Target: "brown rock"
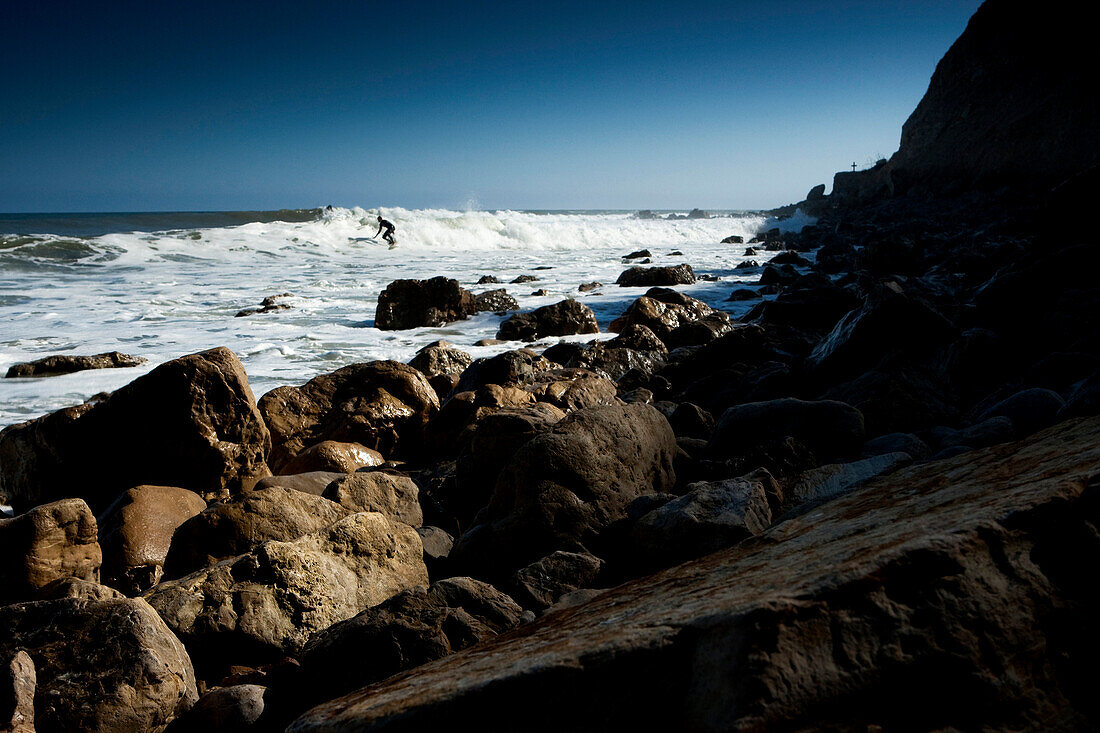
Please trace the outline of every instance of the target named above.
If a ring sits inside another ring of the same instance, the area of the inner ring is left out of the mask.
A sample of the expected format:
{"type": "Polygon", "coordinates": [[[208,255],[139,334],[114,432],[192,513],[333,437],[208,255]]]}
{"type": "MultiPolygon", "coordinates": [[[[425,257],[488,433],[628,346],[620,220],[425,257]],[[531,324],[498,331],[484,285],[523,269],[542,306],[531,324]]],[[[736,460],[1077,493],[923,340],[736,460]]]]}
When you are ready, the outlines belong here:
{"type": "Polygon", "coordinates": [[[420,538],[413,528],[375,512],[355,513],[319,531],[288,542],[266,541],[250,552],[175,580],[163,582],[144,595],[168,625],[187,645],[196,664],[212,677],[232,663],[252,666],[273,662],[297,653],[312,634],[409,588],[428,585],[420,538]]]}
{"type": "Polygon", "coordinates": [[[357,473],[336,479],[325,491],[323,496],[352,512],[380,512],[390,518],[418,528],[423,522],[423,514],[418,498],[418,487],[409,477],[379,471],[357,473]]]}
{"type": "Polygon", "coordinates": [[[6,663],[0,673],[0,730],[4,733],[35,733],[34,718],[34,696],[36,688],[36,675],[33,659],[23,650],[18,650],[6,663]]]}
{"type": "Polygon", "coordinates": [[[513,596],[526,607],[540,611],[552,606],[561,597],[573,591],[594,585],[604,564],[603,560],[588,553],[576,553],[557,551],[517,571],[513,576],[509,586],[513,596]]]}
{"type": "Polygon", "coordinates": [[[331,482],[347,474],[343,471],[311,471],[306,473],[272,476],[262,479],[255,484],[254,490],[258,491],[271,488],[283,488],[320,496],[331,482]]]}
{"type": "Polygon", "coordinates": [[[36,730],[40,733],[142,731],[158,730],[193,704],[198,697],[193,669],[182,644],[144,600],[123,598],[99,601],[68,598],[15,604],[0,608],[0,658],[10,659],[17,649],[24,649],[33,660],[38,684],[34,698],[36,730]]]}
{"type": "Polygon", "coordinates": [[[632,267],[622,272],[615,282],[622,287],[633,286],[669,286],[695,283],[695,277],[690,265],[682,264],[674,266],[654,267],[632,267]]]}
{"type": "Polygon", "coordinates": [[[264,395],[260,400],[259,409],[272,434],[271,464],[277,471],[306,447],[324,440],[357,442],[390,458],[414,452],[420,447],[424,425],[439,408],[438,398],[424,375],[411,366],[392,361],[378,361],[347,366],[329,374],[319,376],[300,387],[280,387],[264,395]]]}
{"type": "Polygon", "coordinates": [[[186,713],[175,720],[164,733],[244,733],[258,729],[265,707],[265,693],[267,688],[256,684],[240,684],[224,687],[217,687],[205,693],[186,713]]]}
{"type": "Polygon", "coordinates": [[[715,311],[701,301],[665,288],[652,288],[646,295],[634,301],[620,317],[613,321],[609,327],[611,331],[622,332],[630,325],[646,326],[662,340],[678,327],[702,319],[715,311]]]}
{"type": "Polygon", "coordinates": [[[538,308],[528,313],[517,313],[501,323],[497,338],[504,340],[519,340],[532,341],[548,336],[563,336],[577,334],[598,333],[599,329],[593,311],[587,306],[573,299],[568,299],[554,304],[538,308]]]}
{"type": "Polygon", "coordinates": [[[169,361],[99,401],[63,410],[0,430],[0,497],[21,508],[58,498],[73,491],[72,477],[80,475],[79,493],[95,509],[103,509],[123,491],[141,484],[180,486],[206,497],[229,495],[269,473],[264,460],[270,446],[270,436],[258,411],[242,365],[228,348],[218,348],[169,361]]]}
{"type": "Polygon", "coordinates": [[[614,382],[585,369],[554,369],[537,374],[534,383],[527,388],[539,402],[549,403],[563,410],[570,411],[602,404],[611,404],[616,403],[617,390],[614,382]]]}
{"type": "Polygon", "coordinates": [[[65,499],[34,508],[24,514],[8,519],[0,519],[0,600],[0,604],[33,599],[40,589],[60,578],[75,577],[87,580],[98,581],[102,555],[97,539],[97,523],[87,504],[82,499],[65,499]]]}
{"type": "Polygon", "coordinates": [[[460,374],[472,363],[473,359],[469,354],[453,347],[436,346],[432,345],[418,351],[409,364],[423,373],[426,377],[430,378],[441,374],[456,375],[460,374]]]}
{"type": "Polygon", "coordinates": [[[88,356],[55,355],[24,363],[17,363],[11,366],[5,376],[9,378],[26,377],[38,377],[58,375],[93,369],[120,368],[136,367],[149,362],[144,358],[125,354],[117,351],[88,356]]]}
{"type": "Polygon", "coordinates": [[[163,576],[164,562],[177,527],[206,508],[206,502],[194,492],[174,487],[150,486],[134,487],[125,493],[101,516],[99,534],[103,555],[103,583],[130,595],[137,595],[156,584],[163,576]]]}
{"type": "Polygon", "coordinates": [[[1092,641],[1096,602],[1087,570],[1097,560],[1095,476],[1100,472],[1099,418],[1068,421],[1024,441],[908,468],[830,502],[808,515],[776,525],[757,540],[607,591],[580,606],[536,621],[523,630],[434,662],[314,709],[288,728],[293,733],[345,730],[413,730],[436,722],[444,709],[448,725],[502,728],[533,708],[540,711],[532,730],[600,730],[605,726],[735,731],[895,729],[1077,730],[1090,727],[1096,707],[1087,693],[1096,680],[1092,641]]]}
{"type": "Polygon", "coordinates": [[[324,440],[303,450],[288,461],[281,469],[282,474],[300,474],[321,471],[326,472],[351,473],[363,467],[377,466],[385,462],[383,456],[377,451],[357,443],[331,440],[324,440]]]}
{"type": "Polygon", "coordinates": [[[99,601],[125,599],[126,595],[115,589],[95,582],[72,577],[55,580],[41,589],[34,600],[54,600],[67,598],[91,601],[99,601]]]}
{"type": "Polygon", "coordinates": [[[271,487],[250,492],[232,501],[215,505],[181,524],[175,532],[165,563],[166,577],[177,578],[251,551],[268,540],[292,541],[335,524],[352,512],[325,498],[287,488],[271,487]]]}
{"type": "Polygon", "coordinates": [[[436,277],[428,280],[404,279],[391,282],[379,296],[375,319],[375,327],[381,330],[397,330],[428,326],[440,326],[453,321],[463,320],[478,312],[473,294],[460,286],[457,280],[441,277],[436,277]]]}

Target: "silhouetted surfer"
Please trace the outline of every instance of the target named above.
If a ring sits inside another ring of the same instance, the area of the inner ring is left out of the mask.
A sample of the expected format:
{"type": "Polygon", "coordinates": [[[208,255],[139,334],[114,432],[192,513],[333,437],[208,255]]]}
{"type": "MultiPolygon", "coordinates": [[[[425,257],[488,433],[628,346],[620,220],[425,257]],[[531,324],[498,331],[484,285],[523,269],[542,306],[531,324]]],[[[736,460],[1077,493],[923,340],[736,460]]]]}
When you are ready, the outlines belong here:
{"type": "Polygon", "coordinates": [[[379,216],[377,218],[379,225],[379,229],[375,236],[376,237],[385,230],[385,232],[382,236],[391,246],[395,244],[395,239],[393,235],[395,227],[392,223],[379,216]]]}

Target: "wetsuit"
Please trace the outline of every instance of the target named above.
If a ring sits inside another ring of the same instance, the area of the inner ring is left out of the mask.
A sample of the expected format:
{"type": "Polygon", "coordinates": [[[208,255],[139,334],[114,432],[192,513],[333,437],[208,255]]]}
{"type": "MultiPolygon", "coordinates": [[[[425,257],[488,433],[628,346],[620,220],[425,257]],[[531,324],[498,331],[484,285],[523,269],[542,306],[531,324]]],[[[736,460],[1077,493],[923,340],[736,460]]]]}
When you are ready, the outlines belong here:
{"type": "Polygon", "coordinates": [[[389,243],[393,244],[395,240],[393,234],[395,228],[393,224],[385,219],[381,219],[379,222],[379,229],[375,236],[384,231],[386,232],[381,236],[389,243]]]}

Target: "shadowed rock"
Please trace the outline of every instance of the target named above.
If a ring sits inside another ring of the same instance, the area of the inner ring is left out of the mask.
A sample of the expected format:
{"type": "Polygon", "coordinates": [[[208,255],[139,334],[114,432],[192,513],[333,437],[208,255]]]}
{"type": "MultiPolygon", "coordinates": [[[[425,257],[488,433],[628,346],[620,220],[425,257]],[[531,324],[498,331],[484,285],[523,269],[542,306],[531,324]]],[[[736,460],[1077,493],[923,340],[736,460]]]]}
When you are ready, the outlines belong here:
{"type": "Polygon", "coordinates": [[[522,340],[531,341],[548,336],[563,336],[577,334],[598,333],[599,329],[593,311],[587,306],[573,299],[568,299],[558,303],[538,308],[528,313],[518,313],[502,322],[496,337],[502,340],[522,340]]]}
{"type": "Polygon", "coordinates": [[[0,604],[33,599],[40,589],[59,579],[73,577],[98,582],[102,554],[97,539],[97,523],[87,504],[82,499],[66,499],[36,507],[14,518],[0,520],[0,604]]]}
{"type": "Polygon", "coordinates": [[[117,351],[88,356],[54,355],[30,362],[13,364],[8,370],[5,376],[9,378],[51,376],[93,369],[124,368],[139,366],[149,362],[144,358],[125,354],[117,351]]]}
{"type": "Polygon", "coordinates": [[[682,264],[674,266],[654,267],[632,267],[622,272],[616,280],[616,284],[623,287],[637,287],[670,286],[695,283],[695,276],[690,265],[682,264]]]}
{"type": "Polygon", "coordinates": [[[399,330],[427,326],[440,326],[453,321],[463,320],[477,313],[477,307],[473,295],[459,285],[458,281],[440,276],[428,280],[402,279],[391,282],[379,296],[375,318],[375,327],[381,330],[399,330]]]}

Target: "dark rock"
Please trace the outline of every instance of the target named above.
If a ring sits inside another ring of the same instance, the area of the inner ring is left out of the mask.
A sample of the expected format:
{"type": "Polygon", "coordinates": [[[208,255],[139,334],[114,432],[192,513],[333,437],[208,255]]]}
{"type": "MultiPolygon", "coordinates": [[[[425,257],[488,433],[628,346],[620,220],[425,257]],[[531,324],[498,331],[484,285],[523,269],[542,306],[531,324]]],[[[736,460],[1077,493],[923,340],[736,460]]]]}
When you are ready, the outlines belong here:
{"type": "Polygon", "coordinates": [[[291,541],[331,526],[349,514],[350,510],[322,497],[285,488],[271,487],[249,492],[232,501],[214,505],[184,522],[174,532],[164,563],[165,577],[178,578],[211,566],[221,561],[248,553],[266,541],[291,541]]]}
{"type": "Polygon", "coordinates": [[[72,477],[80,475],[79,492],[93,509],[103,509],[123,491],[141,484],[180,486],[207,497],[229,495],[270,472],[264,460],[271,445],[270,435],[257,408],[242,365],[229,349],[219,348],[169,361],[99,401],[69,408],[0,430],[0,498],[18,509],[73,494],[72,477]]]}
{"type": "Polygon", "coordinates": [[[532,341],[547,336],[561,336],[599,332],[595,316],[590,308],[573,299],[568,299],[555,304],[541,307],[529,313],[518,313],[501,323],[497,338],[503,340],[523,340],[532,341]]]}
{"type": "Polygon", "coordinates": [[[117,351],[88,356],[55,355],[25,363],[17,363],[8,368],[6,378],[51,376],[92,369],[119,368],[137,367],[148,362],[145,358],[124,354],[117,351]]]}
{"type": "Polygon", "coordinates": [[[190,707],[198,698],[194,671],[184,647],[143,599],[115,598],[95,601],[75,597],[22,603],[0,607],[0,659],[10,659],[21,648],[33,659],[36,679],[34,728],[42,733],[59,733],[63,731],[156,731],[190,707]]]}
{"type": "Polygon", "coordinates": [[[690,402],[685,402],[677,406],[668,419],[671,427],[677,437],[691,437],[709,439],[714,428],[715,424],[714,418],[708,411],[690,402]]]}
{"type": "Polygon", "coordinates": [[[916,435],[909,433],[892,433],[881,435],[869,441],[864,445],[862,453],[863,457],[871,457],[898,452],[906,453],[916,460],[922,460],[928,457],[931,452],[927,444],[916,435]]]}
{"type": "Polygon", "coordinates": [[[721,240],[721,244],[743,244],[744,240],[743,236],[737,235],[731,235],[721,240]]]}
{"type": "Polygon", "coordinates": [[[1077,385],[1069,395],[1065,405],[1059,413],[1058,419],[1062,420],[1072,417],[1100,414],[1100,372],[1099,370],[1077,385]]]}
{"type": "Polygon", "coordinates": [[[290,489],[299,492],[320,496],[328,485],[334,480],[348,473],[348,471],[312,471],[300,474],[287,474],[267,477],[257,482],[253,488],[256,491],[272,488],[290,489]]]}
{"type": "Polygon", "coordinates": [[[806,196],[806,201],[817,201],[823,199],[825,195],[825,191],[826,187],[825,184],[819,184],[810,189],[806,196]]]}
{"type": "Polygon", "coordinates": [[[537,290],[530,293],[530,297],[545,297],[549,295],[549,291],[545,289],[541,288],[537,290]]]}
{"type": "Polygon", "coordinates": [[[634,251],[622,257],[625,260],[638,259],[652,257],[652,253],[647,249],[641,249],[643,250],[634,251]]]}
{"type": "Polygon", "coordinates": [[[605,342],[599,342],[579,353],[569,361],[569,366],[591,370],[599,374],[604,374],[613,380],[617,380],[631,370],[635,369],[651,374],[664,366],[667,349],[659,339],[660,347],[646,350],[612,346],[616,339],[605,342]]]}
{"type": "Polygon", "coordinates": [[[620,274],[616,281],[617,285],[624,287],[632,286],[637,287],[670,286],[696,283],[695,276],[690,265],[681,264],[675,266],[645,267],[632,267],[620,274]]]}
{"type": "Polygon", "coordinates": [[[429,378],[442,374],[460,374],[473,362],[473,358],[467,353],[453,347],[432,345],[418,351],[409,364],[420,371],[429,378]]]}
{"type": "Polygon", "coordinates": [[[757,284],[764,285],[787,285],[796,281],[800,276],[794,266],[789,264],[778,267],[769,264],[764,267],[760,278],[757,284]]]}
{"type": "Polygon", "coordinates": [[[768,439],[792,437],[807,445],[823,460],[857,454],[864,441],[864,422],[861,413],[852,406],[837,401],[805,401],[791,398],[738,405],[726,410],[718,421],[707,451],[713,456],[734,455],[768,439]]]}
{"type": "Polygon", "coordinates": [[[439,408],[437,395],[422,373],[413,367],[393,360],[348,365],[334,372],[316,377],[301,387],[279,387],[264,395],[259,402],[259,410],[271,431],[272,443],[269,460],[277,472],[305,447],[326,440],[357,442],[390,458],[415,455],[422,442],[424,425],[439,408]]]}
{"type": "Polygon", "coordinates": [[[594,585],[604,564],[603,560],[587,553],[557,551],[519,570],[513,575],[509,586],[513,596],[523,607],[540,611],[552,606],[560,597],[572,591],[594,585]]]}
{"type": "Polygon", "coordinates": [[[700,319],[679,325],[664,337],[665,342],[670,350],[680,349],[684,347],[700,346],[714,341],[733,329],[733,321],[726,313],[719,311],[714,311],[700,319]]]}
{"type": "Polygon", "coordinates": [[[454,321],[463,320],[478,312],[474,296],[459,285],[458,281],[440,276],[427,280],[403,279],[392,282],[379,294],[375,317],[375,327],[381,330],[400,330],[428,326],[441,326],[454,321]]]}
{"type": "Polygon", "coordinates": [[[759,263],[755,260],[750,259],[742,261],[737,264],[734,269],[737,270],[754,269],[760,267],[759,263]]]}
{"type": "Polygon", "coordinates": [[[418,666],[489,639],[518,625],[523,618],[523,610],[511,598],[485,583],[469,578],[449,578],[435,583],[425,589],[410,589],[329,628],[312,637],[302,654],[304,680],[327,697],[337,696],[383,679],[403,670],[418,666]]]}
{"type": "Polygon", "coordinates": [[[454,539],[449,533],[439,527],[431,526],[417,527],[417,532],[421,539],[423,548],[424,558],[430,577],[435,578],[439,576],[453,547],[454,539]]]}
{"type": "Polygon", "coordinates": [[[538,281],[539,279],[538,277],[530,275],[521,275],[509,282],[512,284],[521,284],[538,281]]]}
{"type": "Polygon", "coordinates": [[[710,219],[710,214],[703,210],[696,208],[691,210],[687,216],[688,219],[710,219]]]}
{"type": "Polygon", "coordinates": [[[848,463],[826,465],[803,472],[788,490],[788,502],[793,506],[808,504],[817,504],[823,501],[835,499],[862,486],[878,476],[890,473],[911,463],[914,457],[905,452],[891,452],[848,463]]]}
{"type": "Polygon", "coordinates": [[[598,282],[591,282],[587,283],[583,283],[577,287],[580,292],[588,292],[596,289],[602,287],[602,284],[598,282]]]}
{"type": "Polygon", "coordinates": [[[1080,478],[1100,473],[1099,421],[1062,424],[1024,442],[973,453],[953,460],[908,467],[770,529],[763,538],[606,591],[580,606],[536,620],[521,632],[391,679],[305,714],[288,729],[293,732],[430,728],[446,709],[448,726],[505,729],[533,709],[541,712],[530,728],[541,731],[616,728],[758,730],[909,728],[940,730],[973,726],[1001,730],[1073,730],[1090,727],[1095,707],[1086,692],[1095,679],[1092,627],[1096,605],[1085,568],[1096,560],[1094,487],[1080,478]],[[546,699],[568,700],[567,704],[545,706],[546,699]]]}
{"type": "Polygon", "coordinates": [[[87,504],[82,499],[64,499],[37,507],[13,518],[0,518],[0,566],[0,604],[33,599],[42,588],[59,579],[74,577],[98,582],[102,555],[97,539],[97,523],[87,504]]]}
{"type": "Polygon", "coordinates": [[[579,551],[612,522],[623,517],[627,505],[639,495],[667,490],[675,483],[672,461],[677,449],[674,436],[665,418],[648,404],[598,406],[574,412],[545,433],[541,433],[523,445],[500,474],[487,507],[478,516],[476,525],[458,539],[451,557],[463,567],[476,568],[490,576],[506,574],[555,550],[579,551]]]}
{"type": "Polygon", "coordinates": [[[1024,378],[1025,382],[1056,391],[1067,396],[1075,384],[1100,369],[1100,356],[1081,352],[1054,352],[1045,357],[1030,368],[1024,378]]]}
{"type": "Polygon", "coordinates": [[[960,446],[965,446],[972,449],[982,448],[1011,441],[1015,434],[1015,429],[1010,419],[1002,416],[996,416],[960,430],[946,429],[939,429],[934,432],[939,439],[940,449],[960,446]]]}
{"type": "Polygon", "coordinates": [[[796,252],[791,250],[787,250],[776,255],[769,260],[769,264],[776,265],[791,265],[801,267],[808,267],[811,263],[796,252]]]}
{"type": "MultiPolygon", "coordinates": [[[[377,451],[366,447],[358,443],[324,440],[302,450],[281,467],[280,472],[285,475],[300,475],[310,473],[350,473],[364,467],[378,466],[384,462],[383,456],[377,451]]],[[[273,477],[261,480],[274,485],[286,485],[288,484],[270,481],[273,477]]],[[[293,488],[303,489],[296,486],[289,486],[293,488]]],[[[309,493],[320,493],[314,490],[309,493]]]]}
{"type": "Polygon", "coordinates": [[[1032,388],[1018,392],[987,409],[978,418],[979,422],[1000,416],[1009,418],[1016,431],[1016,437],[1023,437],[1054,423],[1065,402],[1059,394],[1051,390],[1039,388],[1032,388]]]}
{"type": "Polygon", "coordinates": [[[762,295],[751,289],[743,288],[733,290],[727,299],[727,301],[742,301],[759,299],[762,295]]]}
{"type": "Polygon", "coordinates": [[[178,488],[146,485],[127,490],[99,519],[99,537],[103,555],[102,575],[103,583],[131,596],[140,594],[161,580],[165,561],[176,529],[186,521],[206,509],[206,502],[193,492],[178,488]]]}
{"type": "Polygon", "coordinates": [[[748,257],[751,256],[755,256],[758,254],[758,250],[753,247],[747,247],[744,252],[744,256],[748,257]]]}
{"type": "Polygon", "coordinates": [[[497,277],[490,275],[484,275],[479,278],[476,284],[478,285],[491,284],[497,284],[501,282],[497,277]]]}
{"type": "Polygon", "coordinates": [[[9,658],[0,661],[3,666],[0,670],[0,729],[7,733],[35,733],[34,718],[34,696],[37,684],[34,661],[26,651],[20,649],[9,658]]]}
{"type": "Polygon", "coordinates": [[[619,335],[603,344],[608,348],[616,349],[621,348],[631,349],[635,351],[650,351],[662,354],[667,354],[668,350],[661,338],[648,326],[640,323],[631,323],[619,329],[619,335]]]}
{"type": "Polygon", "coordinates": [[[651,288],[645,295],[635,300],[620,317],[611,322],[609,327],[610,331],[621,332],[633,324],[648,327],[659,339],[664,339],[675,329],[681,326],[704,318],[715,311],[701,301],[665,288],[651,288]]]}
{"type": "Polygon", "coordinates": [[[414,527],[419,527],[423,521],[423,515],[419,500],[419,492],[416,483],[407,476],[392,474],[381,471],[370,471],[351,474],[334,480],[325,490],[322,496],[340,505],[350,512],[376,512],[414,527]]]}
{"type": "Polygon", "coordinates": [[[517,301],[502,288],[488,291],[476,296],[476,306],[478,311],[490,311],[497,313],[514,310],[518,310],[519,306],[517,301]]]}
{"type": "Polygon", "coordinates": [[[165,733],[229,733],[233,731],[247,732],[260,729],[258,724],[265,709],[264,696],[267,688],[254,684],[241,684],[225,687],[217,687],[205,693],[192,708],[178,718],[166,729],[165,733]]]}
{"type": "Polygon", "coordinates": [[[867,434],[872,436],[886,433],[919,431],[936,425],[956,422],[959,415],[957,407],[958,401],[951,389],[933,374],[923,370],[899,365],[891,368],[873,369],[850,381],[838,385],[822,393],[821,398],[841,401],[853,406],[863,413],[867,434]]]}

